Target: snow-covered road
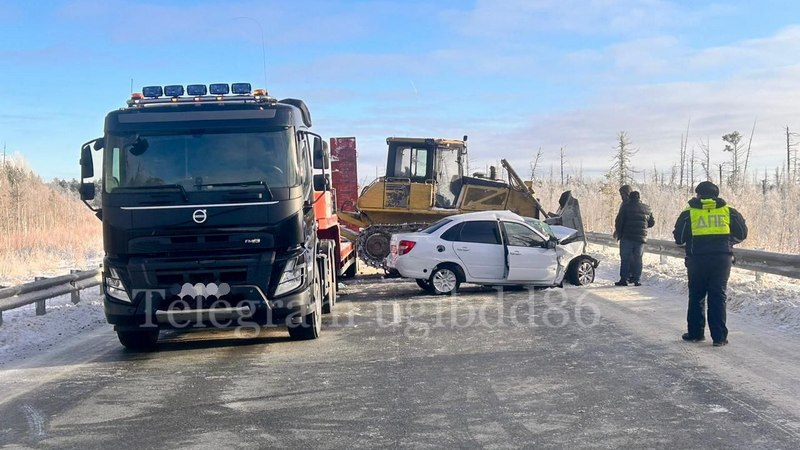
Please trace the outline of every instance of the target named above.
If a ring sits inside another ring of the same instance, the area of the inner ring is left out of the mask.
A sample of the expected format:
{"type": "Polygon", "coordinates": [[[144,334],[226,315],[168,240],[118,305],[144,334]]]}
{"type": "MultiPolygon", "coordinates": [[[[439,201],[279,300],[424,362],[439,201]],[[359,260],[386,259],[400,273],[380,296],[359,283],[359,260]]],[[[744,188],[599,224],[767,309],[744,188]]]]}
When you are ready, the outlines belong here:
{"type": "MultiPolygon", "coordinates": [[[[237,337],[233,332],[208,330],[191,333],[165,333],[159,353],[128,353],[118,344],[95,299],[75,307],[68,303],[40,318],[21,312],[0,331],[17,336],[6,349],[15,348],[14,359],[0,366],[0,416],[0,444],[86,448],[168,446],[214,447],[235,440],[243,445],[323,446],[348,448],[385,446],[622,447],[677,448],[702,447],[737,448],[790,448],[800,440],[800,392],[795,378],[800,366],[800,337],[789,313],[771,314],[739,297],[755,282],[753,274],[736,274],[732,290],[729,347],[714,348],[709,341],[695,344],[682,342],[686,299],[681,270],[649,259],[644,287],[613,287],[616,269],[613,250],[595,250],[603,261],[597,282],[589,287],[498,293],[467,286],[457,298],[424,296],[413,282],[365,277],[346,287],[333,315],[325,317],[322,338],[308,342],[289,342],[284,329],[268,329],[255,338],[237,337]],[[83,331],[68,324],[82,316],[83,331]],[[59,337],[52,321],[64,323],[59,337]]],[[[788,296],[794,287],[788,285],[778,288],[788,296]]]]}

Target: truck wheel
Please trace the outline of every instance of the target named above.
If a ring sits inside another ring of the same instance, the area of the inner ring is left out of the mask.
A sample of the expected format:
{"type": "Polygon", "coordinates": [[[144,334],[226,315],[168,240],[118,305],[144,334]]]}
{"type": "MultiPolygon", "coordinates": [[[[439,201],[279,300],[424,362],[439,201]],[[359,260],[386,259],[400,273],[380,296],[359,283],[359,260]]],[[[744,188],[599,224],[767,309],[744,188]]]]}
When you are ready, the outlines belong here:
{"type": "Polygon", "coordinates": [[[577,286],[582,286],[587,285],[593,282],[595,277],[595,267],[589,259],[580,256],[576,261],[572,262],[568,268],[567,277],[570,283],[577,286]]]}
{"type": "Polygon", "coordinates": [[[359,261],[357,257],[356,257],[352,264],[347,268],[343,274],[343,278],[347,279],[351,279],[355,277],[357,273],[359,261]]]}
{"type": "Polygon", "coordinates": [[[454,267],[450,265],[445,265],[435,269],[429,280],[434,295],[441,295],[456,293],[460,285],[460,275],[454,267]]]}
{"type": "Polygon", "coordinates": [[[319,275],[318,272],[315,276],[315,281],[312,289],[315,307],[314,311],[304,316],[300,324],[289,324],[288,330],[291,340],[312,340],[318,338],[321,330],[322,300],[319,275]]]}
{"type": "Polygon", "coordinates": [[[322,314],[330,314],[336,302],[337,279],[335,268],[336,264],[334,259],[335,247],[332,240],[322,240],[320,247],[320,253],[325,253],[327,256],[327,266],[325,271],[326,291],[322,308],[322,314]]]}
{"type": "Polygon", "coordinates": [[[118,339],[122,345],[128,349],[136,351],[146,351],[153,350],[156,346],[158,340],[159,332],[158,328],[151,328],[153,329],[137,330],[116,330],[118,339]]]}

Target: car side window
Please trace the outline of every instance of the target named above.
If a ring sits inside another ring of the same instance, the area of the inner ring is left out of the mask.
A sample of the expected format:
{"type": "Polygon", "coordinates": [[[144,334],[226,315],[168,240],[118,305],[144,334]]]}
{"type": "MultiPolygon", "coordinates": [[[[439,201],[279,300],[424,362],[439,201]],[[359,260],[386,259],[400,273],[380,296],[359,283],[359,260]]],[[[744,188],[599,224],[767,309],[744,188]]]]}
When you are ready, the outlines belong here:
{"type": "Polygon", "coordinates": [[[545,245],[545,239],[527,227],[521,224],[509,222],[503,222],[507,236],[509,246],[524,247],[541,247],[545,245]]]}
{"type": "Polygon", "coordinates": [[[470,221],[463,224],[460,235],[459,241],[464,242],[468,242],[500,245],[502,241],[501,240],[497,221],[470,221]]]}
{"type": "Polygon", "coordinates": [[[463,226],[463,222],[457,224],[453,226],[449,229],[442,233],[441,239],[448,241],[459,241],[461,232],[463,226]]]}

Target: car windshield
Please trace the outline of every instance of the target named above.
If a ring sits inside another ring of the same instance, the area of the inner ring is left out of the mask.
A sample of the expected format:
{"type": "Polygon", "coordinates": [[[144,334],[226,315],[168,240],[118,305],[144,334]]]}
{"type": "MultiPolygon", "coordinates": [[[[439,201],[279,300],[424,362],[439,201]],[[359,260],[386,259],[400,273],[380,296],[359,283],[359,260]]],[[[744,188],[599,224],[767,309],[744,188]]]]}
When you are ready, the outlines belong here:
{"type": "Polygon", "coordinates": [[[431,234],[437,230],[451,222],[452,220],[448,218],[446,218],[438,221],[421,230],[419,231],[427,234],[431,234]]]}
{"type": "Polygon", "coordinates": [[[556,237],[549,225],[546,223],[537,219],[527,217],[523,217],[525,223],[527,224],[544,235],[552,238],[556,238],[556,237]]]}
{"type": "Polygon", "coordinates": [[[180,186],[186,190],[210,189],[219,186],[233,187],[242,184],[263,184],[269,187],[288,187],[297,185],[299,181],[296,148],[292,133],[287,128],[274,131],[143,135],[138,134],[108,135],[104,157],[104,184],[106,192],[112,192],[116,189],[155,186],[180,186]]]}

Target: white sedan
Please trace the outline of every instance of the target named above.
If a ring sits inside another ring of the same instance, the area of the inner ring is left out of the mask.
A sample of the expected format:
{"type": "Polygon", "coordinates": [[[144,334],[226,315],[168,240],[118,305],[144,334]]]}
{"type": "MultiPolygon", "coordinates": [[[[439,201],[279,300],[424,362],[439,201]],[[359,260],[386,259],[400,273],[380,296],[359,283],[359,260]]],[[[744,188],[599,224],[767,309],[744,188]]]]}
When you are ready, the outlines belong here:
{"type": "Polygon", "coordinates": [[[393,234],[387,264],[389,268],[397,270],[402,277],[415,279],[420,287],[432,294],[456,293],[461,283],[493,285],[561,286],[564,278],[576,285],[585,285],[593,282],[598,261],[585,253],[585,241],[577,230],[561,226],[552,226],[536,219],[522,217],[509,211],[483,211],[449,216],[418,232],[393,234]]]}

